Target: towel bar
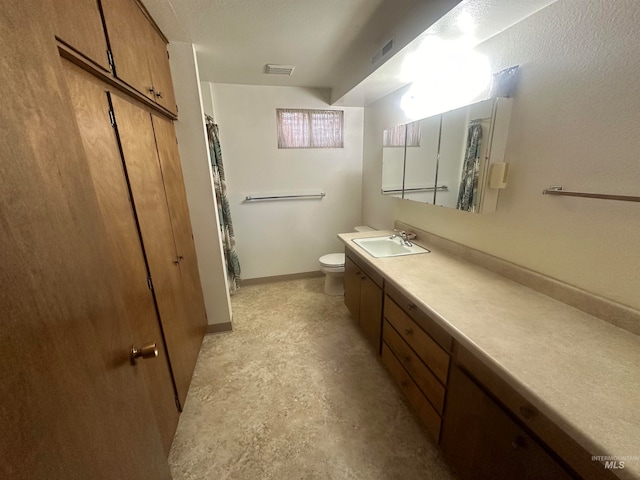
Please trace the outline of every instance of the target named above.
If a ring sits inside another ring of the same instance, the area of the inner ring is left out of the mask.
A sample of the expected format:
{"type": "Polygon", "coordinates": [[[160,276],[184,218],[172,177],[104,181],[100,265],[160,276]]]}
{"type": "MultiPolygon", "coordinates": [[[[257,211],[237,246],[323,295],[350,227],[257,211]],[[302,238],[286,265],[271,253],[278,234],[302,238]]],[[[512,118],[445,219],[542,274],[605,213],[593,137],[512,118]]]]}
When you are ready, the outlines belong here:
{"type": "Polygon", "coordinates": [[[318,193],[308,194],[298,194],[266,195],[247,195],[244,201],[247,202],[265,201],[276,200],[304,199],[322,199],[327,195],[322,191],[318,193]]]}
{"type": "Polygon", "coordinates": [[[564,187],[560,186],[551,186],[543,190],[543,194],[568,196],[614,200],[636,202],[640,202],[640,196],[617,195],[611,194],[605,194],[591,193],[568,191],[564,190],[564,187]]]}

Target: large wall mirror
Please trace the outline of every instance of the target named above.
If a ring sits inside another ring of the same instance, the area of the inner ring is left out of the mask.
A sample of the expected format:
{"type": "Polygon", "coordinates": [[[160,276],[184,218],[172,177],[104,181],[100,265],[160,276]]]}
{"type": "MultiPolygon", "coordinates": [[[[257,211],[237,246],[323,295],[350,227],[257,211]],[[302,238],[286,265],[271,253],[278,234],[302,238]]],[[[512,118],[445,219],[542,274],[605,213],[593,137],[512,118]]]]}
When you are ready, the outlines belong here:
{"type": "Polygon", "coordinates": [[[507,98],[493,98],[434,116],[388,129],[383,132],[382,194],[396,197],[475,213],[495,211],[499,189],[504,187],[505,164],[503,163],[511,109],[511,100],[507,98]],[[490,186],[490,173],[496,167],[490,186]]]}

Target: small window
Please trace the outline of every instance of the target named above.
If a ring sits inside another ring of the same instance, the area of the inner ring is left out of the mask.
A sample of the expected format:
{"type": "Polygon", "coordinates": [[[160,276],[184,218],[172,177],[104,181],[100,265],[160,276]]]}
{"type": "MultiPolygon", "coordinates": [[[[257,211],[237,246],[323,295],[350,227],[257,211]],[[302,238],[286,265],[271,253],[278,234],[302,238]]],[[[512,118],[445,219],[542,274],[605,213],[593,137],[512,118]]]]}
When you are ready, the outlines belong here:
{"type": "Polygon", "coordinates": [[[277,109],[277,120],[278,148],[282,149],[295,148],[343,148],[343,110],[313,110],[291,109],[277,109]]]}

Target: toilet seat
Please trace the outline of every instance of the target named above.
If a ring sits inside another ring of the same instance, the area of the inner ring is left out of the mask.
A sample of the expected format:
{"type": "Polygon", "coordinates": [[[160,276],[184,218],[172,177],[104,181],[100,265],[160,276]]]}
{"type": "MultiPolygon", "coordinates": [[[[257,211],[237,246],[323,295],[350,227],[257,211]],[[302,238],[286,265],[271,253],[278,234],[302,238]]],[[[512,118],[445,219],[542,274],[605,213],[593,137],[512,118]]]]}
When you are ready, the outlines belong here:
{"type": "Polygon", "coordinates": [[[320,264],[324,267],[331,268],[339,268],[344,267],[345,263],[345,253],[330,253],[332,254],[327,254],[320,257],[319,260],[320,264]]]}

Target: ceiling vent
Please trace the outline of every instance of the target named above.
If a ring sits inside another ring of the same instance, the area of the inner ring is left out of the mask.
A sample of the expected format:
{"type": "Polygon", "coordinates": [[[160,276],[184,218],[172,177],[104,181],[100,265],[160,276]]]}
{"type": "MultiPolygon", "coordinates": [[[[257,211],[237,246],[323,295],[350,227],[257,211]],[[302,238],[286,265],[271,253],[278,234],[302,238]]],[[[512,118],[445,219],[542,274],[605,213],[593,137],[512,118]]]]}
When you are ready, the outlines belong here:
{"type": "Polygon", "coordinates": [[[289,65],[267,64],[265,69],[265,73],[273,75],[286,75],[290,76],[294,70],[295,66],[289,65]]]}
{"type": "Polygon", "coordinates": [[[382,58],[386,56],[392,51],[393,47],[394,39],[392,38],[386,42],[382,47],[382,48],[375,52],[375,53],[372,58],[371,63],[374,64],[378,63],[382,58]]]}

